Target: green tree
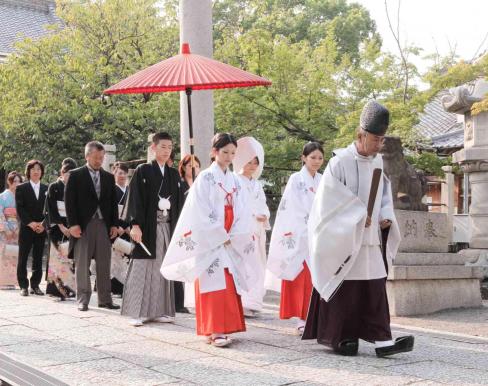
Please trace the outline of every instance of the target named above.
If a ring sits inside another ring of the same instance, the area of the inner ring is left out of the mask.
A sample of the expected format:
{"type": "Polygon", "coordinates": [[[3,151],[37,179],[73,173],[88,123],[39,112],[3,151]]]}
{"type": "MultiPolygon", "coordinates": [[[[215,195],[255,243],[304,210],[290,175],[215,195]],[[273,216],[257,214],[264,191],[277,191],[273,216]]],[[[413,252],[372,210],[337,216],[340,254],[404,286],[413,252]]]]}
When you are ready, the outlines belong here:
{"type": "Polygon", "coordinates": [[[167,3],[166,9],[161,9],[155,0],[103,0],[91,1],[57,0],[57,13],[63,22],[63,26],[53,26],[50,34],[37,41],[27,40],[17,46],[18,50],[0,70],[0,125],[3,139],[0,144],[0,161],[6,168],[19,168],[29,158],[40,158],[57,168],[61,159],[69,155],[81,159],[83,146],[88,140],[95,139],[115,144],[122,159],[143,158],[148,133],[157,128],[162,128],[174,133],[177,139],[179,102],[177,95],[132,96],[102,97],[103,90],[123,78],[177,52],[178,26],[175,13],[171,13],[175,2],[167,3]]]}

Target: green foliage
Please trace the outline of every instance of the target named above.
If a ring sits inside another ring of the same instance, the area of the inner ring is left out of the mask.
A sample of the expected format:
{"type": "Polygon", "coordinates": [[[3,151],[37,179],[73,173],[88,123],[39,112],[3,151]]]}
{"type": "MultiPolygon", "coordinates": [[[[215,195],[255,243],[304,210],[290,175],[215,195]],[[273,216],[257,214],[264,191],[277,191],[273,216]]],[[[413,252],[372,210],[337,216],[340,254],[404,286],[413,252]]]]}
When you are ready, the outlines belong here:
{"type": "Polygon", "coordinates": [[[434,153],[428,152],[424,152],[411,155],[405,157],[408,162],[417,169],[424,171],[427,175],[431,175],[435,176],[444,177],[444,171],[442,170],[442,166],[448,166],[452,165],[451,157],[446,157],[442,158],[438,156],[434,153]]]}

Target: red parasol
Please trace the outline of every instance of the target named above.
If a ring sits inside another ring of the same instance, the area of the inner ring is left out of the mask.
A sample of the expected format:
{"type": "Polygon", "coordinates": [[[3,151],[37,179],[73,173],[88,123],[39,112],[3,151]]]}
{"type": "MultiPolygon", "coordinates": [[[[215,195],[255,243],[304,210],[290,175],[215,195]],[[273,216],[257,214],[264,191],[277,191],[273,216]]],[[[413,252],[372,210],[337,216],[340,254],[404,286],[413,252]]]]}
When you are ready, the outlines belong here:
{"type": "Polygon", "coordinates": [[[191,102],[191,95],[193,90],[200,90],[262,86],[271,86],[271,81],[229,65],[220,62],[203,56],[190,53],[189,43],[183,43],[180,54],[151,66],[134,74],[105,90],[105,94],[153,93],[175,91],[185,91],[187,96],[189,121],[190,149],[192,160],[194,153],[191,102]]]}

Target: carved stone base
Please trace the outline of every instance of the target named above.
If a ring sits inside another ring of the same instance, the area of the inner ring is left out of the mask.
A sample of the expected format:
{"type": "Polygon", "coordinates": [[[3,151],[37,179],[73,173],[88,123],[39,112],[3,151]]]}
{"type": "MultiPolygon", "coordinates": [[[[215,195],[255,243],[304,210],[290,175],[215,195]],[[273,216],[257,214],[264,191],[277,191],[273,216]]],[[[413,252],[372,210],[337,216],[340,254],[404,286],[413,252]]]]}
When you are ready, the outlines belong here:
{"type": "Polygon", "coordinates": [[[423,280],[403,280],[387,281],[387,289],[391,316],[409,316],[427,314],[447,309],[457,308],[480,307],[482,304],[479,279],[473,278],[469,279],[423,280]]]}
{"type": "Polygon", "coordinates": [[[479,267],[482,271],[484,278],[488,278],[488,249],[472,249],[471,248],[462,250],[457,254],[464,256],[466,260],[466,266],[479,267]]]}

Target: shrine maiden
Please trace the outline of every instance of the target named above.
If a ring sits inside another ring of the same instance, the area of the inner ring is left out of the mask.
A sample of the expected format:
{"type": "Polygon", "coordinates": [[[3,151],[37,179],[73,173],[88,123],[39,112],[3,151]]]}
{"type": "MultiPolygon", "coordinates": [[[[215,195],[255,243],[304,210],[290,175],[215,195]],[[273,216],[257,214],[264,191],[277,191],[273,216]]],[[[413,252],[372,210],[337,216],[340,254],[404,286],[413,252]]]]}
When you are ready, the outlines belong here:
{"type": "Polygon", "coordinates": [[[257,312],[261,311],[265,293],[264,282],[267,259],[266,252],[266,231],[271,229],[269,222],[270,214],[262,184],[258,180],[263,170],[264,162],[264,151],[262,145],[255,139],[251,137],[245,137],[237,140],[237,152],[233,163],[234,169],[238,174],[242,188],[248,197],[248,207],[252,214],[254,227],[253,232],[255,247],[254,259],[247,259],[250,265],[250,269],[256,274],[255,283],[250,290],[242,294],[242,300],[245,316],[253,316],[257,312]]]}
{"type": "MultiPolygon", "coordinates": [[[[298,333],[302,333],[305,325],[312,289],[312,285],[308,263],[310,255],[309,251],[307,226],[311,208],[321,177],[318,171],[324,162],[323,150],[320,144],[316,142],[309,142],[304,147],[302,153],[303,166],[301,170],[291,175],[285,188],[278,210],[272,234],[267,267],[270,275],[281,279],[280,319],[298,318],[297,325],[298,333]]],[[[272,282],[268,276],[267,281],[272,282]]]]}
{"type": "Polygon", "coordinates": [[[191,187],[161,269],[162,274],[168,279],[190,282],[195,281],[195,306],[197,334],[207,336],[207,342],[218,347],[226,346],[231,343],[229,334],[246,330],[240,294],[249,289],[254,275],[248,273],[244,260],[253,254],[255,246],[252,236],[251,212],[247,209],[239,179],[229,168],[235,156],[237,143],[232,134],[220,133],[214,136],[212,144],[212,157],[214,161],[209,168],[202,171],[191,187]]]}

